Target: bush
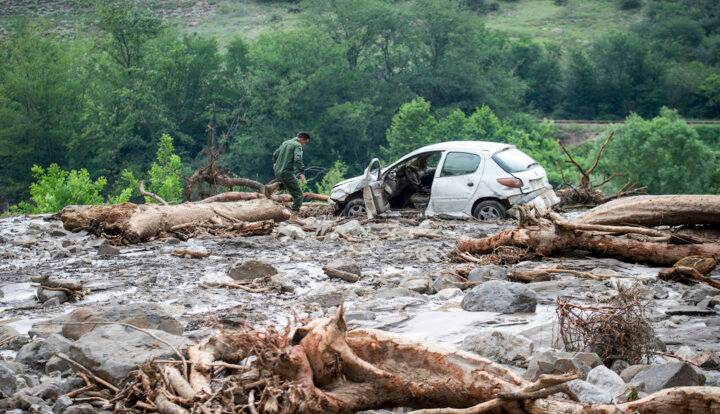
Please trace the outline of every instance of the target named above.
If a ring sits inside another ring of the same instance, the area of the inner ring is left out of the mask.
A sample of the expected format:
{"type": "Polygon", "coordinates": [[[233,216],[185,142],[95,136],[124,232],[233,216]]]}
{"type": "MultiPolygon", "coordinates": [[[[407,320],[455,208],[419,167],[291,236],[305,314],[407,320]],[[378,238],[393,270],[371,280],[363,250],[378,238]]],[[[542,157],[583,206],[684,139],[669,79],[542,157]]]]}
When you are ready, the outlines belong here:
{"type": "MultiPolygon", "coordinates": [[[[164,133],[160,138],[160,140],[155,160],[152,164],[148,172],[148,183],[147,190],[156,194],[169,203],[178,203],[182,201],[182,167],[181,158],[174,153],[173,141],[172,137],[164,133]]],[[[146,203],[152,203],[156,202],[154,199],[146,197],[146,203]]]]}
{"type": "Polygon", "coordinates": [[[318,193],[323,194],[329,195],[333,187],[338,183],[344,179],[346,174],[348,170],[348,166],[342,161],[338,160],[333,165],[326,173],[323,177],[320,183],[317,184],[316,188],[318,193]]]}
{"type": "Polygon", "coordinates": [[[32,174],[36,181],[29,187],[32,203],[21,202],[14,210],[25,213],[56,213],[67,205],[80,204],[88,205],[93,204],[102,204],[104,200],[100,193],[108,183],[103,176],[94,181],[90,177],[87,169],[64,171],[56,164],[52,164],[46,169],[37,165],[32,166],[32,174]]]}

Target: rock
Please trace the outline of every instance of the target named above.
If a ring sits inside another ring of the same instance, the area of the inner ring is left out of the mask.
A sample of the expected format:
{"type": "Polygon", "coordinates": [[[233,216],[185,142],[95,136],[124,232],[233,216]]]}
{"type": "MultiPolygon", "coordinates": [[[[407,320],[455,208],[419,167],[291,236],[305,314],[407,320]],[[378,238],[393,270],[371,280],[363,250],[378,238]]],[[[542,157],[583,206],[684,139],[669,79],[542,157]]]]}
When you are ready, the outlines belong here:
{"type": "Polygon", "coordinates": [[[650,368],[650,365],[644,364],[638,364],[632,365],[622,370],[620,374],[621,379],[627,383],[631,381],[635,376],[641,372],[650,368]]]}
{"type": "Polygon", "coordinates": [[[449,300],[456,297],[461,296],[463,295],[462,290],[458,288],[453,287],[451,288],[446,288],[439,291],[434,296],[442,300],[449,300]]]}
{"type": "Polygon", "coordinates": [[[704,384],[704,377],[696,371],[690,364],[681,362],[671,362],[666,364],[654,365],[632,377],[631,383],[636,386],[638,390],[651,393],[667,388],[682,386],[699,386],[704,384]]]}
{"type": "MultiPolygon", "coordinates": [[[[117,385],[134,369],[139,365],[152,358],[172,358],[176,354],[166,345],[156,340],[145,333],[119,325],[101,325],[85,335],[70,346],[69,353],[70,357],[86,367],[102,378],[117,385]]],[[[150,332],[180,349],[192,343],[189,339],[162,331],[153,329],[146,329],[150,332]]]]}
{"type": "Polygon", "coordinates": [[[351,273],[362,277],[362,270],[361,266],[356,263],[336,260],[331,262],[327,264],[327,267],[338,270],[351,273]]]}
{"type": "Polygon", "coordinates": [[[685,345],[686,346],[681,346],[678,350],[674,352],[674,354],[682,359],[689,360],[691,360],[697,355],[695,351],[692,350],[689,346],[685,345]]]}
{"type": "Polygon", "coordinates": [[[422,296],[418,293],[409,289],[401,287],[393,288],[386,288],[388,287],[379,289],[375,293],[375,298],[382,299],[392,299],[400,297],[419,297],[422,296]]]}
{"type": "Polygon", "coordinates": [[[570,390],[574,392],[580,402],[588,404],[608,404],[612,402],[613,397],[607,392],[585,381],[578,379],[566,383],[570,390]]]}
{"type": "MultiPolygon", "coordinates": [[[[183,330],[182,325],[174,318],[167,313],[161,305],[154,303],[145,303],[141,302],[123,305],[111,305],[95,308],[85,307],[77,309],[70,313],[67,322],[90,322],[94,321],[127,323],[142,329],[158,329],[176,335],[181,335],[183,330]]],[[[102,325],[73,325],[67,324],[62,327],[62,334],[67,338],[75,340],[102,325]]]]}
{"type": "Polygon", "coordinates": [[[704,299],[708,297],[712,297],[716,295],[720,295],[720,290],[706,284],[702,283],[693,286],[686,290],[683,294],[682,299],[688,303],[695,305],[702,301],[704,299]]]}
{"type": "Polygon", "coordinates": [[[43,321],[32,325],[31,329],[29,330],[28,334],[30,338],[45,338],[49,336],[54,333],[62,334],[63,323],[69,320],[71,314],[64,314],[59,316],[48,321],[43,321]]]}
{"type": "Polygon", "coordinates": [[[98,247],[97,253],[102,256],[115,256],[120,254],[121,250],[117,247],[111,245],[107,243],[104,243],[98,247]]]}
{"type": "Polygon", "coordinates": [[[69,233],[67,231],[57,228],[55,229],[54,229],[49,232],[50,236],[57,237],[64,237],[69,235],[69,233]]]}
{"type": "Polygon", "coordinates": [[[60,414],[64,413],[66,409],[72,405],[73,403],[72,399],[71,399],[65,395],[62,395],[57,399],[53,405],[52,410],[54,414],[60,414]]]}
{"type": "Polygon", "coordinates": [[[72,342],[58,334],[53,334],[44,339],[39,339],[29,343],[22,347],[18,352],[16,356],[16,361],[29,365],[38,366],[43,364],[50,359],[53,354],[61,352],[66,354],[72,342]]]}
{"type": "Polygon", "coordinates": [[[462,309],[469,311],[484,311],[504,313],[535,312],[537,301],[536,293],[523,284],[497,280],[491,280],[475,287],[466,294],[462,301],[462,309]]]}
{"type": "Polygon", "coordinates": [[[3,398],[7,398],[13,395],[17,388],[17,381],[15,372],[4,364],[0,362],[0,394],[3,398]]]}
{"type": "Polygon", "coordinates": [[[30,388],[27,388],[20,391],[23,393],[45,400],[55,401],[62,393],[61,389],[57,384],[51,383],[43,383],[30,388]]]}
{"type": "Polygon", "coordinates": [[[462,345],[462,349],[473,352],[497,362],[505,364],[509,364],[523,367],[527,367],[534,350],[534,346],[533,342],[522,336],[494,329],[486,329],[477,334],[469,336],[463,339],[462,345]]]}
{"type": "Polygon", "coordinates": [[[65,410],[63,414],[96,414],[97,410],[91,405],[87,403],[83,403],[81,404],[76,404],[69,407],[65,410]]]}
{"type": "Polygon", "coordinates": [[[48,360],[45,365],[45,371],[48,375],[53,372],[64,372],[71,368],[70,364],[66,361],[62,359],[57,356],[53,355],[48,360]]]}
{"type": "Polygon", "coordinates": [[[629,367],[630,365],[629,363],[623,360],[618,359],[618,360],[613,361],[612,365],[610,369],[616,373],[619,374],[625,369],[629,367]]]}
{"type": "Polygon", "coordinates": [[[665,312],[668,316],[677,315],[700,316],[707,316],[714,315],[717,313],[714,311],[706,308],[702,308],[694,306],[678,306],[676,307],[668,308],[665,312]]]}
{"type": "Polygon", "coordinates": [[[375,320],[376,316],[374,312],[368,311],[350,311],[345,313],[345,319],[347,322],[356,321],[366,321],[375,320]]]}
{"type": "Polygon", "coordinates": [[[14,350],[18,350],[24,345],[29,342],[29,337],[25,335],[20,335],[18,331],[11,326],[7,325],[0,325],[0,343],[2,343],[4,349],[14,350]]]}
{"type": "Polygon", "coordinates": [[[304,230],[298,226],[290,224],[282,224],[278,229],[278,233],[286,236],[292,239],[302,239],[307,236],[304,230]]]}
{"type": "Polygon", "coordinates": [[[432,289],[437,292],[438,292],[444,289],[453,288],[458,288],[463,290],[469,287],[465,279],[458,275],[453,274],[443,273],[435,278],[432,283],[432,289]]]}
{"type": "Polygon", "coordinates": [[[591,369],[587,376],[586,381],[598,388],[608,393],[613,397],[616,397],[623,394],[626,387],[625,381],[615,372],[601,364],[591,369]]]}
{"type": "Polygon", "coordinates": [[[399,287],[406,288],[421,294],[428,293],[431,285],[431,280],[426,277],[418,277],[416,278],[412,278],[406,279],[400,283],[399,287]]]}
{"type": "Polygon", "coordinates": [[[256,260],[247,260],[245,261],[241,261],[236,263],[229,269],[228,274],[232,279],[240,281],[251,281],[257,278],[274,275],[278,273],[277,269],[275,267],[268,263],[256,260]]]}
{"type": "Polygon", "coordinates": [[[40,303],[44,303],[52,299],[58,299],[58,302],[61,303],[67,302],[69,299],[67,293],[63,291],[51,290],[40,288],[38,288],[36,294],[40,303]]]}
{"type": "Polygon", "coordinates": [[[335,290],[333,291],[329,291],[317,293],[307,296],[306,302],[309,303],[317,302],[321,307],[325,309],[342,305],[344,302],[346,294],[344,291],[339,291],[335,290]]]}
{"type": "Polygon", "coordinates": [[[696,364],[700,367],[704,369],[713,370],[720,370],[720,357],[717,353],[707,350],[692,358],[692,362],[696,364]]]}
{"type": "Polygon", "coordinates": [[[667,289],[666,289],[662,286],[658,284],[653,287],[653,298],[656,299],[666,299],[669,297],[669,293],[667,289]]]}
{"type": "Polygon", "coordinates": [[[358,237],[363,237],[367,236],[367,232],[360,223],[359,221],[354,219],[347,222],[341,225],[335,227],[335,232],[343,236],[358,237]]]}
{"type": "Polygon", "coordinates": [[[597,354],[584,352],[565,352],[552,350],[541,352],[536,352],[531,359],[526,372],[524,375],[527,380],[534,381],[542,374],[562,374],[572,372],[576,372],[581,379],[585,379],[590,370],[595,367],[602,364],[602,361],[597,354]]]}
{"type": "Polygon", "coordinates": [[[507,270],[503,266],[493,265],[484,265],[486,266],[481,266],[474,269],[469,273],[467,277],[468,281],[473,282],[479,283],[484,282],[491,280],[507,280],[507,270]]]}

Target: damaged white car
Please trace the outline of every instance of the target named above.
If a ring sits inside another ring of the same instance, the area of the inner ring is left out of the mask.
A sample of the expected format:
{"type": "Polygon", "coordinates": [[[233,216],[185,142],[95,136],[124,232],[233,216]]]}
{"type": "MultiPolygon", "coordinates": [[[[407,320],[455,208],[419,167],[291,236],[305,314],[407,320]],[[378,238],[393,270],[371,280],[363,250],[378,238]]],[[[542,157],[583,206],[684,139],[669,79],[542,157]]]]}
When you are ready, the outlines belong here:
{"type": "Polygon", "coordinates": [[[373,158],[363,175],[343,181],[333,187],[330,197],[337,211],[347,216],[374,216],[405,209],[424,210],[425,215],[464,218],[474,217],[481,220],[505,219],[511,207],[528,204],[541,211],[557,204],[559,200],[548,181],[545,170],[533,159],[513,145],[480,141],[452,141],[427,146],[414,151],[385,168],[381,167],[379,160],[373,158]]]}

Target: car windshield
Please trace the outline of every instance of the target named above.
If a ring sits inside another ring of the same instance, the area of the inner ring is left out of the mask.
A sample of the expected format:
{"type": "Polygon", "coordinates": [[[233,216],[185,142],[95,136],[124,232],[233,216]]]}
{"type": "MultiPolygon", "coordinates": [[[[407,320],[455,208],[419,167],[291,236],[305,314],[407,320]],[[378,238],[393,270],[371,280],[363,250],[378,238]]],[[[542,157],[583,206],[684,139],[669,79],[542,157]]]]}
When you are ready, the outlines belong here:
{"type": "Polygon", "coordinates": [[[525,171],[538,164],[538,163],[526,154],[515,148],[509,148],[509,149],[501,151],[493,155],[492,158],[502,169],[509,173],[516,173],[525,171]]]}

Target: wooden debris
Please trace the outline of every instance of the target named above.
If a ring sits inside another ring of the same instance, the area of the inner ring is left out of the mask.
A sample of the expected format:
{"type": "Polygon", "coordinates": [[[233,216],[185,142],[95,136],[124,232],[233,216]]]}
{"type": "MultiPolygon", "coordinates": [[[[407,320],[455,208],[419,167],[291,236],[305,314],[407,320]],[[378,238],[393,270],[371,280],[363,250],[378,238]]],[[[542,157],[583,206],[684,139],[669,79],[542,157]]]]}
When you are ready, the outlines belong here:
{"type": "Polygon", "coordinates": [[[334,278],[343,280],[352,283],[359,281],[361,278],[361,276],[354,273],[349,272],[324,266],[323,269],[324,273],[330,278],[334,278]]]}
{"type": "Polygon", "coordinates": [[[569,269],[565,269],[554,267],[548,268],[522,269],[514,269],[509,272],[508,279],[515,282],[528,283],[544,281],[550,280],[554,274],[570,274],[577,277],[595,280],[606,280],[610,277],[592,273],[569,269]]]}
{"type": "Polygon", "coordinates": [[[172,251],[171,255],[178,257],[189,258],[202,258],[209,257],[210,253],[205,250],[197,250],[186,248],[177,248],[172,251]]]}
{"type": "Polygon", "coordinates": [[[156,194],[151,192],[146,191],[145,188],[144,180],[140,180],[139,183],[139,193],[143,196],[150,197],[157,201],[159,203],[165,206],[169,205],[166,201],[156,194]]]}
{"type": "Polygon", "coordinates": [[[91,291],[78,282],[68,280],[52,279],[46,275],[37,275],[30,278],[32,282],[39,284],[39,288],[50,290],[62,291],[66,293],[71,301],[81,300],[91,291]]]}
{"type": "Polygon", "coordinates": [[[670,268],[664,269],[658,274],[658,278],[662,280],[675,281],[687,284],[705,283],[715,288],[720,289],[720,281],[715,280],[706,276],[709,273],[717,266],[718,262],[715,257],[707,257],[689,256],[681,259],[670,268]]]}

